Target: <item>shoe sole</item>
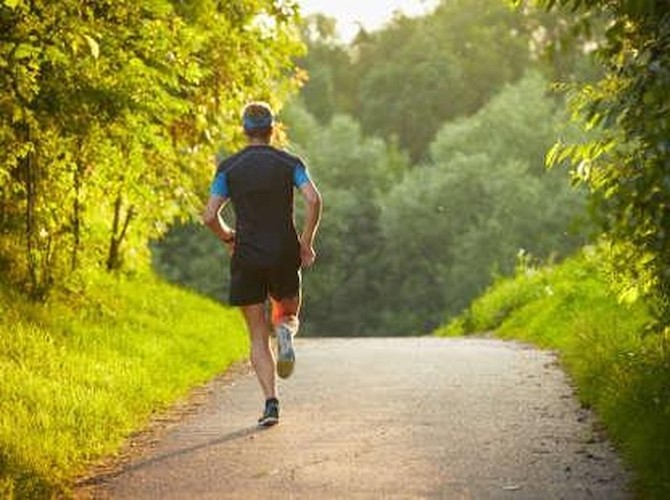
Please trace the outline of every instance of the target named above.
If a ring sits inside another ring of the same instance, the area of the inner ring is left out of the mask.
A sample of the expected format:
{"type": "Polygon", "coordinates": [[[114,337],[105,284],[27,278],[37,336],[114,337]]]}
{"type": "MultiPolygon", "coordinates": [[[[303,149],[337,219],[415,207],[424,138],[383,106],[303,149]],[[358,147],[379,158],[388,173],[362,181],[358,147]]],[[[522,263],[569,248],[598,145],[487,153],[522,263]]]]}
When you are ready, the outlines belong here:
{"type": "Polygon", "coordinates": [[[263,427],[270,427],[275,425],[279,423],[279,419],[275,417],[268,417],[262,419],[258,422],[258,426],[263,427]]]}
{"type": "Polygon", "coordinates": [[[277,364],[277,373],[280,378],[288,378],[293,372],[294,368],[294,364],[295,364],[293,360],[280,360],[277,364]]]}
{"type": "Polygon", "coordinates": [[[278,353],[277,366],[277,373],[280,378],[287,378],[293,373],[295,362],[295,353],[293,349],[291,340],[285,343],[282,339],[288,334],[290,340],[291,339],[290,334],[291,335],[290,331],[286,330],[279,332],[277,336],[278,353]]]}

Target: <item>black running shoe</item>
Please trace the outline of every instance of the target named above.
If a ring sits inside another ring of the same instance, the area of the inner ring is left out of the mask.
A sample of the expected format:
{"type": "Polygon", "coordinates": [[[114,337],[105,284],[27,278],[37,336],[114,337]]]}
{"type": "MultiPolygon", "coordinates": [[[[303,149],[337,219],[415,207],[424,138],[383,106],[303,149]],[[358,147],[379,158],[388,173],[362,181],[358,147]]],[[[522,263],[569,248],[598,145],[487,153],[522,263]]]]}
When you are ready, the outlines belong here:
{"type": "Polygon", "coordinates": [[[270,399],[266,400],[264,414],[258,419],[258,425],[264,427],[269,427],[275,425],[279,422],[279,403],[277,399],[270,399]]]}
{"type": "Polygon", "coordinates": [[[293,333],[289,327],[284,324],[280,324],[277,328],[277,348],[278,352],[277,361],[277,375],[282,378],[287,378],[292,374],[295,363],[295,354],[292,341],[293,337],[293,333]]]}

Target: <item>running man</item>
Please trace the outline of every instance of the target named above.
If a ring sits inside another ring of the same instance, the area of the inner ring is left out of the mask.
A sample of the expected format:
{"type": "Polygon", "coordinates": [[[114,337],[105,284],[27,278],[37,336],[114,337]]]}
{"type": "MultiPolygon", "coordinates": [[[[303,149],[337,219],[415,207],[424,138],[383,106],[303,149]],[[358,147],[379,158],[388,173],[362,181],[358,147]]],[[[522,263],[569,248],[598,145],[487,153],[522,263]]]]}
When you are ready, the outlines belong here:
{"type": "Polygon", "coordinates": [[[274,117],[269,104],[254,101],[246,106],[243,113],[243,128],[248,140],[246,147],[218,164],[209,199],[203,215],[204,222],[228,248],[232,255],[230,267],[230,305],[240,306],[249,331],[251,343],[251,361],[265,398],[265,408],[258,425],[267,427],[279,422],[279,405],[275,373],[285,379],[293,372],[295,358],[292,338],[298,331],[301,300],[301,267],[311,266],[316,256],[313,245],[321,214],[321,196],[308,174],[305,164],[300,158],[270,145],[274,128],[274,117]],[[293,200],[294,188],[299,189],[306,206],[303,231],[299,236],[296,230],[293,215],[293,200]],[[228,226],[221,216],[221,210],[230,199],[236,214],[235,230],[228,226]],[[273,331],[276,336],[278,353],[275,372],[275,358],[270,345],[270,336],[273,331]],[[269,321],[266,312],[269,298],[271,310],[269,321]]]}

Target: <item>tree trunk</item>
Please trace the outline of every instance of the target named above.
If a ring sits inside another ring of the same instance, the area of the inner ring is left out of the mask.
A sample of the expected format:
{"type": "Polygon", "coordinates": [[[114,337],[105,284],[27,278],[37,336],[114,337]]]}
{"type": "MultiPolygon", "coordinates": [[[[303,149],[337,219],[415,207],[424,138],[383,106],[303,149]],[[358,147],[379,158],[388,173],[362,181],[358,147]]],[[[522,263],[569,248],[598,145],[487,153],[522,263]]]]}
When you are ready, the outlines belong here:
{"type": "Polygon", "coordinates": [[[4,232],[8,222],[7,211],[7,204],[8,206],[7,198],[8,198],[6,189],[0,186],[0,235],[4,232]]]}
{"type": "MultiPolygon", "coordinates": [[[[38,259],[37,252],[35,210],[37,195],[37,178],[33,151],[29,151],[21,161],[21,168],[25,185],[26,199],[25,211],[24,215],[25,219],[25,231],[28,273],[30,292],[31,296],[36,296],[40,294],[40,285],[38,275],[38,259]]],[[[31,140],[29,127],[27,124],[24,129],[25,135],[25,142],[27,143],[31,140]]]]}
{"type": "Polygon", "coordinates": [[[119,270],[122,265],[122,261],[120,249],[130,223],[135,214],[134,209],[132,205],[126,210],[125,217],[123,217],[123,223],[121,223],[123,201],[122,196],[119,192],[114,204],[114,213],[107,264],[107,270],[112,271],[119,270]]]}
{"type": "Polygon", "coordinates": [[[78,255],[80,246],[81,222],[81,213],[82,209],[81,204],[81,180],[84,172],[84,168],[81,152],[81,139],[78,143],[77,159],[76,166],[73,174],[74,194],[72,219],[73,243],[71,258],[71,270],[74,271],[78,268],[78,255]]]}

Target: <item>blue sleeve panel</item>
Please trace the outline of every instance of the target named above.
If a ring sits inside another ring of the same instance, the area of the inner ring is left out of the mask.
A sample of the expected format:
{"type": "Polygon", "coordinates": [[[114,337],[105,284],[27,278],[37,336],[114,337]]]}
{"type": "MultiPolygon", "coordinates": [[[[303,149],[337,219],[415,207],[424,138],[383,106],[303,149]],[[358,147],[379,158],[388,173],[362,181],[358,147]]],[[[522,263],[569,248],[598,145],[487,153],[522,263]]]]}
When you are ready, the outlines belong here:
{"type": "Polygon", "coordinates": [[[222,197],[227,198],[229,197],[229,193],[226,176],[225,172],[222,171],[217,173],[211,185],[210,194],[213,195],[222,197]]]}
{"type": "Polygon", "coordinates": [[[305,166],[300,162],[294,169],[293,181],[295,186],[298,188],[302,187],[310,181],[310,178],[305,166]]]}
{"type": "MultiPolygon", "coordinates": [[[[216,175],[210,187],[210,194],[213,195],[228,198],[229,196],[229,192],[226,175],[224,171],[220,171],[216,175]]],[[[311,180],[305,166],[303,164],[299,164],[294,168],[293,179],[293,183],[297,188],[301,188],[311,180]]]]}

